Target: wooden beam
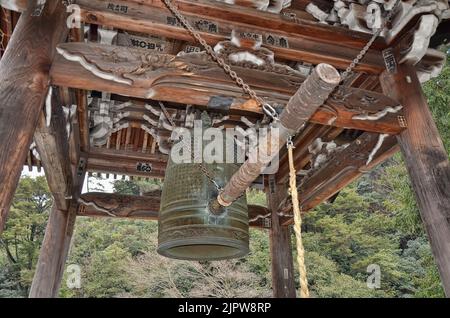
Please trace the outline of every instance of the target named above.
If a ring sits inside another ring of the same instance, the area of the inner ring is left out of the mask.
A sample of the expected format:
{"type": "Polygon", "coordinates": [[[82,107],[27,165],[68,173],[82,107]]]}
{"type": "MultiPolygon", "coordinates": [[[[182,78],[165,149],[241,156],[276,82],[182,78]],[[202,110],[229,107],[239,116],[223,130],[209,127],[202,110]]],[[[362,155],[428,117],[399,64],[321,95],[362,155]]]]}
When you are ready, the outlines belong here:
{"type": "MultiPolygon", "coordinates": [[[[297,173],[307,165],[311,158],[308,148],[314,141],[320,138],[324,141],[332,141],[342,130],[338,128],[309,123],[300,133],[294,140],[294,162],[297,173]]],[[[289,167],[286,146],[280,154],[279,168],[276,174],[277,183],[282,184],[287,183],[289,176],[289,167]]]]}
{"type": "Polygon", "coordinates": [[[331,197],[364,173],[369,171],[382,162],[389,158],[399,150],[394,136],[382,135],[371,133],[364,133],[348,146],[348,147],[328,156],[325,162],[317,168],[313,168],[302,181],[299,187],[299,197],[301,201],[301,208],[303,212],[311,209],[331,197]]]}
{"type": "Polygon", "coordinates": [[[50,214],[37,265],[29,295],[29,298],[56,298],[58,294],[64,272],[65,265],[68,255],[76,221],[77,212],[79,208],[78,199],[82,189],[85,177],[85,171],[79,166],[77,175],[73,179],[74,186],[72,196],[68,210],[59,210],[54,204],[50,214]]]}
{"type": "MultiPolygon", "coordinates": [[[[395,136],[383,135],[371,133],[364,133],[344,149],[339,150],[326,156],[325,161],[317,167],[310,169],[305,177],[304,175],[298,188],[301,207],[302,211],[308,211],[330,198],[364,173],[369,172],[378,165],[394,155],[399,149],[396,141],[395,136]]],[[[287,194],[280,202],[280,207],[283,206],[282,211],[291,211],[291,205],[287,200],[287,194]]],[[[292,224],[294,220],[291,218],[287,220],[283,220],[283,225],[292,224]]]]}
{"type": "Polygon", "coordinates": [[[70,219],[70,213],[68,210],[64,211],[58,210],[55,204],[51,211],[40,253],[29,295],[30,298],[56,298],[59,289],[60,281],[58,273],[64,265],[61,262],[62,255],[64,254],[67,237],[68,233],[73,225],[73,223],[70,219]]]}
{"type": "Polygon", "coordinates": [[[155,191],[143,196],[124,195],[105,193],[86,193],[81,195],[80,200],[81,204],[78,211],[78,216],[99,217],[111,217],[137,219],[152,220],[158,220],[160,205],[160,201],[161,191],[155,191]]]}
{"type": "Polygon", "coordinates": [[[147,154],[139,152],[135,152],[119,151],[107,149],[97,149],[93,148],[90,153],[84,155],[88,158],[87,169],[90,172],[110,173],[153,178],[163,178],[167,161],[167,156],[163,155],[147,154]]]}
{"type": "Polygon", "coordinates": [[[397,137],[415,193],[420,212],[427,232],[446,296],[450,298],[450,168],[447,152],[434,122],[425,97],[413,66],[407,65],[400,65],[396,74],[384,73],[381,77],[381,83],[385,93],[399,100],[405,106],[405,117],[409,128],[397,137]]]}
{"type": "Polygon", "coordinates": [[[306,123],[317,110],[328,99],[331,94],[338,86],[341,81],[340,73],[333,66],[326,64],[319,64],[314,68],[309,76],[291,98],[286,106],[281,113],[278,121],[274,121],[270,126],[267,134],[268,140],[264,142],[260,141],[255,150],[255,154],[263,154],[263,156],[250,154],[246,160],[227,182],[222,191],[218,194],[217,203],[224,207],[229,206],[243,194],[269,165],[278,156],[280,151],[285,145],[286,140],[303,128],[306,123]]]}
{"type": "Polygon", "coordinates": [[[82,90],[75,90],[76,99],[77,103],[77,112],[79,121],[80,139],[80,149],[84,152],[88,152],[90,148],[89,125],[88,112],[87,95],[86,91],[82,90]]]}
{"type": "Polygon", "coordinates": [[[27,10],[30,2],[29,0],[0,0],[0,6],[6,9],[18,12],[23,12],[27,10]]]}
{"type": "MultiPolygon", "coordinates": [[[[157,190],[142,196],[125,195],[105,193],[87,193],[80,196],[80,204],[77,215],[87,217],[110,217],[136,219],[149,220],[158,220],[160,205],[161,191],[157,190]]],[[[260,220],[269,213],[268,209],[264,207],[256,205],[248,205],[249,215],[249,219],[257,219],[250,222],[250,226],[261,228],[265,226],[260,220]]]]}
{"type": "Polygon", "coordinates": [[[55,89],[50,107],[51,109],[51,114],[41,113],[34,136],[36,144],[46,176],[47,182],[54,199],[54,203],[58,210],[67,211],[70,203],[69,199],[72,193],[72,173],[69,155],[69,149],[68,138],[66,130],[66,122],[59,98],[55,89]],[[49,126],[47,126],[47,116],[51,115],[49,126]]]}
{"type": "MultiPolygon", "coordinates": [[[[207,59],[203,53],[186,55],[178,57],[153,53],[144,50],[87,43],[66,43],[57,47],[60,54],[51,68],[52,84],[75,88],[108,92],[137,98],[158,100],[209,107],[219,100],[230,113],[245,113],[262,114],[261,108],[255,103],[247,103],[249,99],[235,83],[214,63],[207,59]],[[143,64],[143,59],[149,61],[143,64]]],[[[345,128],[396,134],[404,129],[397,118],[403,114],[398,102],[381,94],[356,88],[340,86],[327,101],[311,118],[311,122],[345,128]]],[[[268,69],[249,69],[238,65],[232,68],[261,96],[273,105],[284,106],[295,93],[305,79],[298,72],[274,71],[278,66],[268,65],[268,69]]]]}
{"type": "Polygon", "coordinates": [[[287,190],[286,186],[276,184],[274,176],[273,175],[268,178],[268,184],[265,190],[266,192],[268,205],[271,212],[270,247],[272,270],[272,284],[273,296],[276,298],[295,298],[296,294],[292,251],[290,229],[286,226],[281,226],[278,207],[282,198],[286,196],[287,190]]]}
{"type": "MultiPolygon", "coordinates": [[[[341,69],[345,69],[368,41],[371,35],[325,25],[312,21],[300,19],[296,21],[289,20],[277,15],[248,8],[216,2],[183,0],[175,2],[181,13],[187,17],[191,24],[195,26],[206,41],[213,46],[218,42],[230,38],[232,31],[259,36],[266,47],[273,51],[278,58],[315,64],[327,63],[341,69]]],[[[83,22],[101,25],[191,42],[198,45],[190,34],[177,20],[161,1],[114,1],[127,7],[126,11],[119,12],[109,9],[107,1],[95,0],[78,0],[75,2],[81,6],[81,14],[83,22]]],[[[378,74],[385,68],[380,53],[385,46],[383,38],[378,38],[373,46],[361,63],[357,65],[356,70],[378,74]]]]}
{"type": "Polygon", "coordinates": [[[64,39],[67,33],[65,21],[65,7],[61,1],[48,1],[40,17],[23,14],[20,18],[4,55],[0,61],[0,141],[0,189],[0,234],[6,221],[14,191],[17,185],[38,120],[47,93],[49,82],[48,72],[52,62],[56,45],[64,39]]]}
{"type": "MultiPolygon", "coordinates": [[[[64,272],[65,265],[68,255],[72,238],[79,204],[78,199],[81,193],[86,173],[85,168],[85,161],[80,150],[78,120],[76,115],[71,120],[71,134],[68,140],[69,146],[67,158],[63,158],[69,165],[71,169],[71,184],[67,187],[71,189],[69,197],[70,203],[67,210],[60,210],[54,205],[48,222],[44,239],[38,261],[29,296],[31,298],[52,298],[57,297],[64,272]]],[[[71,105],[72,103],[69,96],[64,96],[66,104],[71,105]]],[[[67,163],[58,163],[62,166],[67,163]]],[[[59,153],[57,159],[62,157],[59,153]]]]}

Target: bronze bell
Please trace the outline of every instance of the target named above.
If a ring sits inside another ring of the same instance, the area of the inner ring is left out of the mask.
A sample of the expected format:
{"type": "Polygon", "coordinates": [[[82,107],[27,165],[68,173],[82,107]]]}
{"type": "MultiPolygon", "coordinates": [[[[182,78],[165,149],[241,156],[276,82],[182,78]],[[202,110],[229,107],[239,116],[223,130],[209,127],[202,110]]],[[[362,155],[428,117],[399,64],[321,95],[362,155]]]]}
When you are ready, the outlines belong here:
{"type": "MultiPolygon", "coordinates": [[[[246,196],[242,197],[218,214],[213,213],[209,205],[218,195],[216,188],[202,171],[199,163],[175,163],[170,156],[166,172],[162,193],[158,228],[158,253],[169,258],[200,261],[205,260],[217,260],[243,257],[249,252],[249,224],[246,196]]],[[[224,186],[240,167],[235,163],[213,163],[204,165],[219,185],[224,186]]]]}

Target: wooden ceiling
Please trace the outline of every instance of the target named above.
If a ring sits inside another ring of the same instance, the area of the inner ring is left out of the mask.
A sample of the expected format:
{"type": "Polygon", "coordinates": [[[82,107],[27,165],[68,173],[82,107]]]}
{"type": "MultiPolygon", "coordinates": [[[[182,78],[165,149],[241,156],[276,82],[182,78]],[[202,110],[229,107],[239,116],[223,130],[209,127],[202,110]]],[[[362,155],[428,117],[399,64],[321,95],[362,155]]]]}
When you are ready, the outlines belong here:
{"type": "MultiPolygon", "coordinates": [[[[160,0],[134,0],[122,1],[78,0],[73,2],[80,6],[83,25],[78,29],[72,29],[66,44],[60,45],[51,70],[52,86],[58,92],[55,103],[65,106],[65,115],[77,146],[89,172],[150,178],[163,178],[170,144],[170,124],[160,106],[161,101],[167,107],[171,119],[181,126],[190,127],[190,122],[206,109],[218,126],[247,128],[264,120],[261,109],[246,96],[234,82],[206,56],[201,47],[173,16],[160,0]],[[79,62],[81,57],[97,70],[115,76],[116,81],[103,78],[79,62]],[[144,73],[126,69],[125,65],[142,66],[145,61],[144,73]],[[70,105],[78,105],[72,114],[70,105]]],[[[344,70],[370,38],[371,34],[317,22],[306,8],[311,1],[294,1],[279,13],[255,10],[255,1],[243,0],[233,5],[215,1],[197,0],[177,0],[176,5],[211,46],[228,59],[232,53],[247,52],[264,61],[262,67],[248,62],[234,63],[233,68],[260,94],[277,107],[283,107],[314,65],[324,62],[344,70]]],[[[356,70],[318,111],[295,139],[295,157],[302,208],[308,210],[339,192],[346,185],[388,158],[398,150],[394,136],[406,128],[401,109],[396,101],[382,95],[378,76],[385,68],[382,51],[392,46],[398,61],[408,54],[404,49],[414,31],[406,24],[389,42],[383,37],[378,37],[364,59],[357,65],[356,70]]],[[[2,40],[5,47],[19,16],[17,12],[2,10],[1,28],[6,35],[2,40]]],[[[282,150],[280,157],[280,168],[276,176],[277,183],[286,183],[288,176],[286,151],[282,150]]],[[[36,149],[31,147],[26,164],[29,168],[41,165],[36,149]]],[[[434,61],[433,54],[427,53],[422,61],[434,61]]],[[[328,1],[313,1],[323,9],[328,1]]],[[[419,20],[415,15],[410,22],[415,25],[419,20]]]]}

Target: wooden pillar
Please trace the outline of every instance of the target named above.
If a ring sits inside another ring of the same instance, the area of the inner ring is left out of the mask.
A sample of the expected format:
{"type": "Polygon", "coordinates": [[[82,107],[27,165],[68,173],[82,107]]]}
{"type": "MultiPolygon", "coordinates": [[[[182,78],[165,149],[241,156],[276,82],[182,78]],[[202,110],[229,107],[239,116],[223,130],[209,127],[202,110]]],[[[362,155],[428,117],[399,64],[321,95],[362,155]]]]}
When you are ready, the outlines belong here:
{"type": "Polygon", "coordinates": [[[32,16],[31,11],[22,14],[11,38],[6,51],[0,62],[0,190],[0,233],[2,232],[16,187],[18,183],[23,166],[48,89],[49,83],[49,71],[53,58],[56,45],[67,35],[65,7],[61,1],[47,1],[41,16],[32,16]]]}
{"type": "Polygon", "coordinates": [[[408,128],[397,137],[416,196],[422,219],[424,223],[439,272],[446,296],[450,298],[450,167],[448,156],[429,109],[414,68],[409,65],[400,65],[396,74],[384,72],[380,79],[385,94],[397,100],[403,105],[408,128]]]}
{"type": "Polygon", "coordinates": [[[68,254],[73,233],[78,206],[76,204],[69,207],[68,211],[61,211],[54,205],[51,212],[47,226],[36,269],[29,295],[30,298],[57,298],[63,274],[65,264],[68,254]]]}
{"type": "Polygon", "coordinates": [[[296,298],[296,293],[294,275],[293,261],[290,230],[287,226],[282,226],[280,223],[280,218],[278,214],[278,207],[280,203],[280,198],[285,197],[286,187],[277,185],[272,175],[268,178],[269,182],[269,186],[266,189],[267,198],[269,209],[272,213],[270,235],[270,249],[272,265],[272,286],[274,298],[296,298]]]}

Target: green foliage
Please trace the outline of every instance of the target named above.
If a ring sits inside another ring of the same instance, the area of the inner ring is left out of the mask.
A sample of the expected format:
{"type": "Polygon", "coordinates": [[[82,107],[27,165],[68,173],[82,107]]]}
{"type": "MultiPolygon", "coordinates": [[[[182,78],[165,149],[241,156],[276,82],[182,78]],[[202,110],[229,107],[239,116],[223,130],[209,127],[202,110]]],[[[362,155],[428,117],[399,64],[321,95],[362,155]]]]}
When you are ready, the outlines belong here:
{"type": "MultiPolygon", "coordinates": [[[[450,55],[447,53],[447,63],[442,72],[438,77],[427,82],[423,87],[426,96],[435,121],[447,150],[448,152],[450,149],[450,94],[450,55]]],[[[450,50],[450,46],[446,46],[443,50],[450,50]]]]}
{"type": "Polygon", "coordinates": [[[386,296],[383,292],[382,292],[367,288],[366,283],[362,281],[357,280],[350,276],[340,272],[336,263],[322,255],[316,252],[306,252],[306,263],[308,276],[308,280],[310,287],[310,292],[313,297],[324,298],[339,298],[360,297],[365,298],[386,296]]]}
{"type": "Polygon", "coordinates": [[[91,257],[89,263],[83,272],[82,280],[85,282],[83,286],[84,293],[83,297],[98,298],[113,297],[122,292],[128,292],[130,289],[130,282],[127,277],[123,274],[126,264],[126,259],[131,256],[120,243],[113,243],[103,250],[95,251],[91,257]]]}
{"type": "Polygon", "coordinates": [[[140,189],[138,185],[132,181],[126,180],[116,180],[114,183],[114,192],[126,195],[139,195],[140,193],[140,189]]]}
{"type": "Polygon", "coordinates": [[[0,274],[0,294],[23,296],[27,296],[31,283],[35,265],[37,261],[38,255],[45,231],[45,227],[51,205],[51,197],[44,177],[39,177],[35,179],[29,177],[25,177],[20,180],[12,205],[7,223],[0,239],[0,247],[4,256],[4,260],[0,274]]]}

